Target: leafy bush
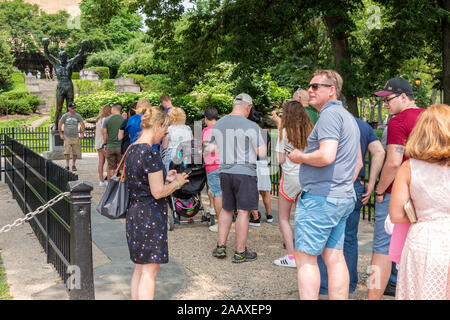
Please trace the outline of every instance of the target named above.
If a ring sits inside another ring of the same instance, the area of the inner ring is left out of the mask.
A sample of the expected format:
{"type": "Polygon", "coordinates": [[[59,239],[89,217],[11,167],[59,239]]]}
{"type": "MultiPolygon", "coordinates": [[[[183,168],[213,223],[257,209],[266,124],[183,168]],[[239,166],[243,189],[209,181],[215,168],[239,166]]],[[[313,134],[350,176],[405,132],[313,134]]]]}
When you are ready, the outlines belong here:
{"type": "Polygon", "coordinates": [[[119,77],[125,74],[142,74],[146,75],[151,74],[164,73],[167,71],[167,67],[165,63],[159,60],[154,59],[154,57],[151,46],[147,46],[139,51],[133,54],[121,64],[117,73],[119,77]]]}
{"type": "Polygon", "coordinates": [[[37,96],[29,94],[28,90],[17,89],[0,94],[0,114],[6,114],[8,108],[8,114],[28,114],[32,113],[36,111],[41,102],[37,96]]]}
{"type": "MultiPolygon", "coordinates": [[[[109,67],[110,75],[113,79],[116,77],[118,70],[120,66],[129,56],[129,55],[119,50],[106,50],[90,55],[87,59],[85,66],[87,68],[98,66],[109,67]]],[[[110,78],[108,77],[103,79],[110,78]]]]}
{"type": "Polygon", "coordinates": [[[74,80],[79,80],[80,78],[80,73],[78,72],[73,72],[72,75],[71,79],[74,80]]]}
{"type": "Polygon", "coordinates": [[[90,67],[87,69],[96,70],[98,75],[100,80],[109,79],[110,77],[110,72],[108,67],[98,66],[92,66],[94,67],[90,67]]]}
{"type": "Polygon", "coordinates": [[[11,50],[7,42],[4,37],[0,35],[0,92],[8,90],[13,86],[13,81],[11,77],[13,71],[13,67],[14,59],[10,52],[11,50]]]}
{"type": "Polygon", "coordinates": [[[74,80],[75,88],[75,93],[80,96],[94,93],[103,90],[102,85],[101,83],[97,81],[85,80],[74,80]]]}
{"type": "Polygon", "coordinates": [[[103,80],[102,81],[102,89],[105,91],[115,91],[114,83],[114,79],[105,79],[103,80]]]}
{"type": "Polygon", "coordinates": [[[171,94],[172,92],[172,87],[170,83],[170,79],[168,75],[166,74],[153,74],[145,76],[145,80],[141,83],[141,87],[143,91],[158,92],[168,93],[171,94]]]}
{"type": "Polygon", "coordinates": [[[100,91],[94,93],[82,96],[75,98],[75,102],[77,106],[77,111],[84,118],[96,117],[101,109],[104,105],[118,103],[122,105],[123,111],[127,111],[132,102],[136,102],[142,97],[149,99],[150,103],[155,106],[159,105],[160,94],[158,93],[143,92],[139,93],[119,93],[111,91],[100,91]]]}

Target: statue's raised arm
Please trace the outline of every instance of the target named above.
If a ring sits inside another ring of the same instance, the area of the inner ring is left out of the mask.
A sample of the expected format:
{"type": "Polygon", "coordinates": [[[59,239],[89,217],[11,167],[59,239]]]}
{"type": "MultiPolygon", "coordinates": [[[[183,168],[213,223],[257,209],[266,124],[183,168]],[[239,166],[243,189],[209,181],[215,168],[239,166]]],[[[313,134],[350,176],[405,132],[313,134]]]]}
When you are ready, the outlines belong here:
{"type": "Polygon", "coordinates": [[[44,52],[48,59],[52,65],[56,65],[58,61],[59,60],[52,55],[51,55],[48,49],[48,48],[50,41],[48,38],[43,38],[42,41],[44,48],[44,52]]]}
{"type": "Polygon", "coordinates": [[[81,47],[76,56],[74,57],[70,60],[71,65],[75,65],[82,57],[87,49],[89,42],[89,41],[85,39],[81,41],[81,47]]]}

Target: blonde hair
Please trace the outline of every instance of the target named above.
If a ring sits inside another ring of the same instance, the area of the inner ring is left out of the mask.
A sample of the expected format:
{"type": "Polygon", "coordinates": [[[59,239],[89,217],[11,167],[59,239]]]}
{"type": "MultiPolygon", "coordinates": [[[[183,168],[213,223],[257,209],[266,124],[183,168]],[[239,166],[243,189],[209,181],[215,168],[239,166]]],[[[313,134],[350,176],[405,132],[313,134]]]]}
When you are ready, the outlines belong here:
{"type": "Polygon", "coordinates": [[[314,72],[313,77],[318,76],[324,76],[328,79],[331,80],[331,84],[336,88],[336,96],[339,97],[342,90],[343,82],[343,80],[339,73],[333,70],[327,70],[321,69],[314,72]]]}
{"type": "Polygon", "coordinates": [[[186,115],[183,109],[178,107],[173,107],[168,113],[171,125],[180,125],[185,124],[186,120],[186,115]]]}
{"type": "Polygon", "coordinates": [[[428,108],[420,115],[414,128],[412,131],[406,144],[405,153],[407,157],[433,163],[444,165],[450,165],[450,106],[443,104],[439,105],[433,105],[428,108]]]}
{"type": "Polygon", "coordinates": [[[105,118],[111,115],[111,106],[107,104],[108,105],[103,106],[98,115],[96,119],[96,122],[102,118],[105,118]]]}
{"type": "Polygon", "coordinates": [[[136,114],[144,114],[144,113],[146,110],[151,108],[151,106],[150,101],[146,98],[140,98],[137,103],[136,108],[136,114]]]}
{"type": "Polygon", "coordinates": [[[160,124],[162,128],[166,127],[168,125],[169,121],[169,116],[159,109],[159,108],[154,107],[146,109],[142,115],[141,122],[141,127],[143,130],[153,128],[156,124],[160,124]]]}

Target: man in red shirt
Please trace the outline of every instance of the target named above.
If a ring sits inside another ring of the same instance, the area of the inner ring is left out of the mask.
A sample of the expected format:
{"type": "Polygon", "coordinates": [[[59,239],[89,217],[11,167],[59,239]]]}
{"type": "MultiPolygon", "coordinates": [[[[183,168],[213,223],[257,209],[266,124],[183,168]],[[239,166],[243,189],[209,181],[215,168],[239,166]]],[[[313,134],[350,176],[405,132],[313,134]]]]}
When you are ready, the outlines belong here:
{"type": "MultiPolygon", "coordinates": [[[[404,150],[406,141],[415,125],[419,115],[425,110],[416,106],[412,88],[408,81],[402,78],[393,78],[388,80],[382,90],[375,92],[375,96],[384,97],[384,103],[390,115],[395,116],[388,122],[387,139],[387,147],[386,158],[376,190],[375,223],[374,230],[373,253],[371,265],[371,273],[369,281],[369,288],[368,299],[378,300],[381,299],[389,280],[391,270],[392,262],[389,256],[389,247],[391,240],[391,236],[387,234],[384,228],[384,223],[388,214],[389,202],[392,185],[397,172],[401,165],[407,158],[404,154],[404,150]]],[[[396,224],[396,228],[400,226],[396,224]]]]}

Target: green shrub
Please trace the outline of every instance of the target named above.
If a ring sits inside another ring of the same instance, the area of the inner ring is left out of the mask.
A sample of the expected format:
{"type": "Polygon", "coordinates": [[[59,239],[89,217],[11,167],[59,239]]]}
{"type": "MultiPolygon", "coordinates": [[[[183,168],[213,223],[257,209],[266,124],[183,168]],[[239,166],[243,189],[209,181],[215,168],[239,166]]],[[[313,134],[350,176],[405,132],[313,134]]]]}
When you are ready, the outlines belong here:
{"type": "Polygon", "coordinates": [[[96,70],[98,75],[100,80],[109,79],[110,77],[110,71],[108,67],[98,66],[92,66],[94,67],[90,67],[87,69],[96,70]]]}
{"type": "Polygon", "coordinates": [[[79,80],[80,78],[80,73],[78,72],[73,72],[72,75],[71,79],[74,80],[79,80]]]}
{"type": "Polygon", "coordinates": [[[34,95],[30,95],[28,91],[24,90],[14,90],[1,94],[0,95],[0,114],[6,114],[6,110],[10,114],[28,114],[32,113],[36,111],[41,102],[39,98],[34,95]]]}
{"type": "Polygon", "coordinates": [[[157,92],[172,93],[172,87],[170,83],[170,79],[168,75],[166,74],[153,74],[145,76],[145,81],[141,82],[141,87],[143,91],[157,92]]]}
{"type": "MultiPolygon", "coordinates": [[[[118,70],[120,66],[129,56],[125,53],[119,50],[106,50],[90,55],[87,59],[85,66],[87,68],[98,66],[109,67],[110,75],[111,78],[115,78],[118,70]]],[[[106,79],[108,78],[103,78],[106,79]]]]}
{"type": "Polygon", "coordinates": [[[11,77],[13,73],[13,68],[14,58],[11,54],[11,49],[6,40],[6,37],[0,35],[0,92],[5,91],[11,89],[14,83],[11,77]]]}
{"type": "Polygon", "coordinates": [[[114,79],[105,79],[103,80],[102,81],[102,89],[106,91],[115,91],[114,83],[114,79]]]}
{"type": "Polygon", "coordinates": [[[75,93],[78,95],[85,95],[94,93],[100,91],[102,91],[102,85],[99,81],[83,80],[74,80],[75,88],[75,93]]]}
{"type": "Polygon", "coordinates": [[[118,70],[117,75],[121,76],[125,74],[145,74],[143,75],[152,74],[163,73],[167,72],[167,67],[165,63],[159,60],[154,59],[154,58],[151,46],[147,46],[133,54],[124,61],[123,61],[118,70]]]}
{"type": "Polygon", "coordinates": [[[100,91],[94,93],[78,97],[76,97],[74,101],[77,106],[77,111],[83,118],[87,118],[96,117],[101,109],[104,105],[118,103],[122,105],[124,111],[128,111],[129,106],[134,102],[136,102],[142,97],[149,99],[150,103],[155,106],[159,105],[160,93],[143,92],[139,93],[119,93],[111,91],[100,91]]]}

